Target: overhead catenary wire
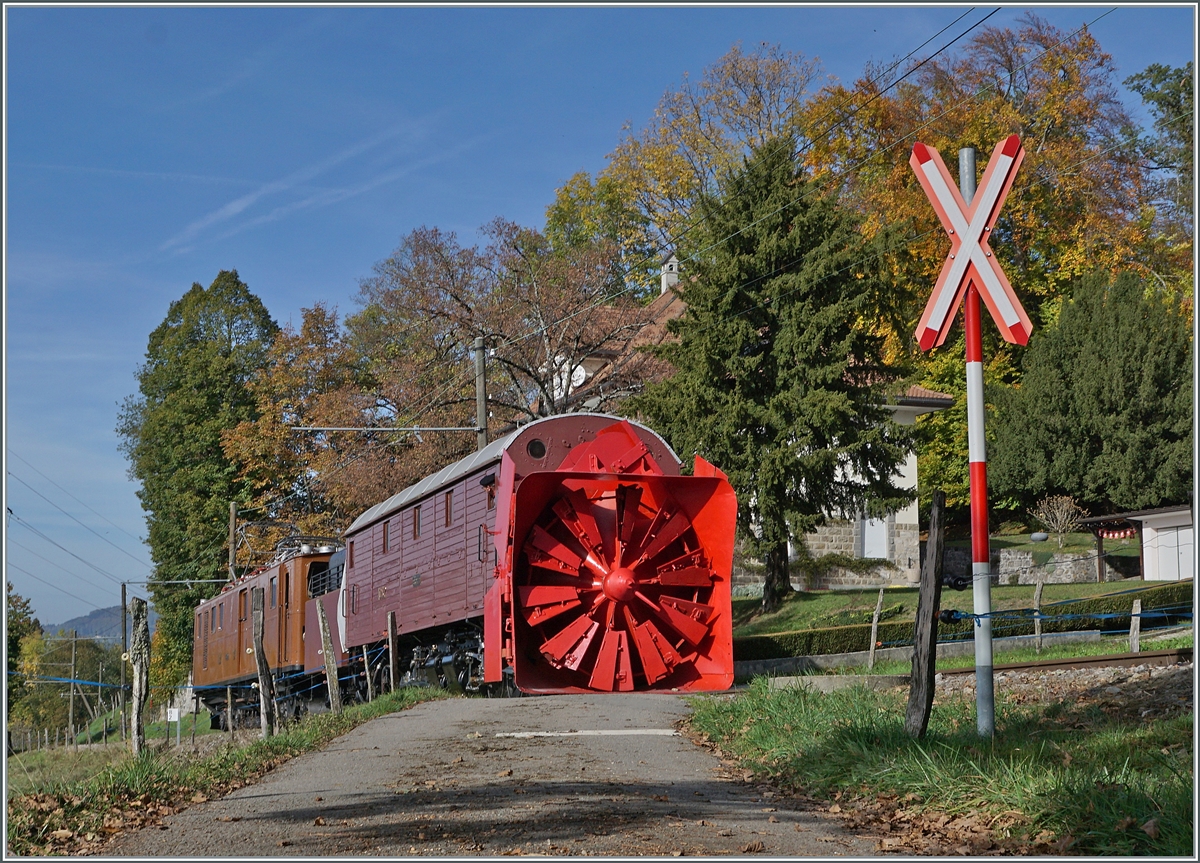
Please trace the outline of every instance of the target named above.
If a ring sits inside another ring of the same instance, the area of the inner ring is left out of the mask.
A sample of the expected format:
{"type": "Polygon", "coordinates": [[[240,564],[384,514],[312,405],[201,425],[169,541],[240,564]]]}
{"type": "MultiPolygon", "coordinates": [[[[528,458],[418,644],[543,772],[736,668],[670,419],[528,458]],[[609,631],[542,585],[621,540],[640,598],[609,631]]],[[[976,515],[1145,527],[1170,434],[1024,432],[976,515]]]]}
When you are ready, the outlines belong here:
{"type": "Polygon", "coordinates": [[[48,542],[116,584],[120,584],[122,580],[76,554],[49,537],[17,515],[9,507],[8,512],[12,519],[44,540],[48,542]]]}
{"type": "Polygon", "coordinates": [[[62,588],[57,585],[38,576],[20,566],[9,561],[5,561],[5,568],[15,570],[73,599],[81,602],[87,606],[95,610],[100,610],[102,606],[89,602],[81,597],[62,588]]]}
{"type": "Polygon", "coordinates": [[[102,535],[57,504],[39,492],[24,480],[9,470],[8,475],[58,510],[107,544],[129,557],[140,565],[148,569],[153,569],[152,565],[141,560],[102,535]]]}
{"type": "Polygon", "coordinates": [[[16,452],[10,447],[6,447],[7,452],[26,465],[45,480],[107,523],[135,541],[140,545],[144,544],[145,540],[132,534],[89,506],[52,480],[26,459],[16,452]]]}

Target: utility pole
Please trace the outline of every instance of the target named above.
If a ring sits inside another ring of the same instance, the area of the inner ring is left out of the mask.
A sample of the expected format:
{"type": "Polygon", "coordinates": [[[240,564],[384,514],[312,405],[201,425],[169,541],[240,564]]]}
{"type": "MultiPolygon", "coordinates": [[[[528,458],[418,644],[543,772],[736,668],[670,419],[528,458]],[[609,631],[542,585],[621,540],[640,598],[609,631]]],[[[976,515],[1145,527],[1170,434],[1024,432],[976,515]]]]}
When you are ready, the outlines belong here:
{"type": "Polygon", "coordinates": [[[77,632],[72,629],[72,650],[70,680],[69,688],[70,692],[69,717],[69,725],[74,735],[74,724],[73,720],[74,714],[75,692],[76,664],[77,632]]]}
{"type": "Polygon", "coordinates": [[[121,627],[122,649],[120,683],[121,731],[121,739],[126,740],[127,717],[126,712],[126,666],[128,654],[127,618],[126,582],[121,582],[121,627]]]}
{"type": "Polygon", "coordinates": [[[474,344],[476,403],[477,451],[485,448],[488,442],[487,401],[486,390],[484,337],[475,337],[474,344]]]}
{"type": "Polygon", "coordinates": [[[235,501],[230,501],[229,508],[229,544],[228,561],[229,579],[232,583],[236,578],[235,572],[236,556],[236,522],[237,506],[235,501]]]}

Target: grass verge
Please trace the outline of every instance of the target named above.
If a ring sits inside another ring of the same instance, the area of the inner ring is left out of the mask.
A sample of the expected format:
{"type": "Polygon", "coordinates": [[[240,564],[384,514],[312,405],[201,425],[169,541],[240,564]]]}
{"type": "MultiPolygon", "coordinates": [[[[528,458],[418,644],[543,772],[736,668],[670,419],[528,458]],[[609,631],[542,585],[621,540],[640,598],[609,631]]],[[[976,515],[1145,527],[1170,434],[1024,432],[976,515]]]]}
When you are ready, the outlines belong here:
{"type": "Polygon", "coordinates": [[[997,692],[996,736],[986,743],[976,736],[973,698],[938,699],[925,740],[915,742],[902,730],[907,691],[872,691],[857,687],[824,695],[797,688],[773,690],[765,678],[757,678],[742,694],[693,698],[692,728],[755,776],[799,794],[834,803],[829,810],[848,813],[850,822],[884,832],[880,847],[940,853],[1057,853],[1143,855],[1191,855],[1193,830],[1193,714],[1137,723],[1109,715],[1097,706],[1077,702],[1013,703],[997,692]]]}
{"type": "Polygon", "coordinates": [[[441,690],[407,688],[383,695],[371,703],[351,706],[339,715],[328,713],[311,715],[272,738],[238,748],[229,745],[203,760],[171,758],[171,749],[161,753],[147,750],[138,758],[127,757],[105,767],[86,780],[50,781],[27,793],[7,796],[7,852],[11,855],[79,854],[96,853],[110,835],[154,823],[188,805],[219,796],[249,783],[293,757],[314,750],[367,721],[433,699],[447,697],[441,690]]]}

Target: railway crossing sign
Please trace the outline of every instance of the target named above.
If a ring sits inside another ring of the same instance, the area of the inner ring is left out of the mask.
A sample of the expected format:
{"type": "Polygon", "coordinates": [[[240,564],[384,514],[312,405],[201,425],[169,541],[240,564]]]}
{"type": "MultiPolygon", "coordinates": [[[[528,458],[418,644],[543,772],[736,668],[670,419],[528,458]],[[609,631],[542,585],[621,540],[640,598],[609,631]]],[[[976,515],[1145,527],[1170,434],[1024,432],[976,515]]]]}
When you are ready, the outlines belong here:
{"type": "Polygon", "coordinates": [[[1031,329],[1030,320],[988,245],[988,238],[1024,156],[1019,136],[1014,134],[997,144],[983,176],[979,192],[968,205],[951,177],[937,150],[919,142],[915,143],[909,161],[953,244],[917,328],[916,336],[923,351],[944,343],[969,284],[974,284],[1006,341],[1022,345],[1027,343],[1031,329]]]}

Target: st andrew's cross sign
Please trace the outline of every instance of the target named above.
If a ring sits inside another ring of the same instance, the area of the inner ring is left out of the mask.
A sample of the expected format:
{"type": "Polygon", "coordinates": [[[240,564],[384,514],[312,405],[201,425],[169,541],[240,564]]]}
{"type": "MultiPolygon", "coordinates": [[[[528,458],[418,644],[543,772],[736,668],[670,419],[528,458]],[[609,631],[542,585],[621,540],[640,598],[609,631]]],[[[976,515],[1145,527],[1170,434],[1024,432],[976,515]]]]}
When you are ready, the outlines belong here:
{"type": "Polygon", "coordinates": [[[975,161],[973,149],[960,150],[961,191],[957,188],[936,149],[916,142],[909,161],[953,244],[915,333],[922,351],[944,344],[960,304],[964,305],[972,557],[975,630],[977,725],[981,737],[994,735],[994,704],[990,590],[991,564],[988,518],[980,298],[985,303],[1005,340],[1025,346],[1033,327],[987,242],[1025,153],[1016,134],[997,144],[982,179],[981,190],[975,194],[975,161]]]}
{"type": "Polygon", "coordinates": [[[937,151],[919,142],[914,145],[910,163],[951,240],[952,246],[918,326],[916,335],[922,350],[927,350],[944,342],[969,283],[973,282],[1006,341],[1022,345],[1027,343],[1032,325],[988,244],[988,238],[1024,156],[1019,137],[1014,134],[997,145],[982,179],[981,189],[969,205],[965,202],[937,151]]]}

